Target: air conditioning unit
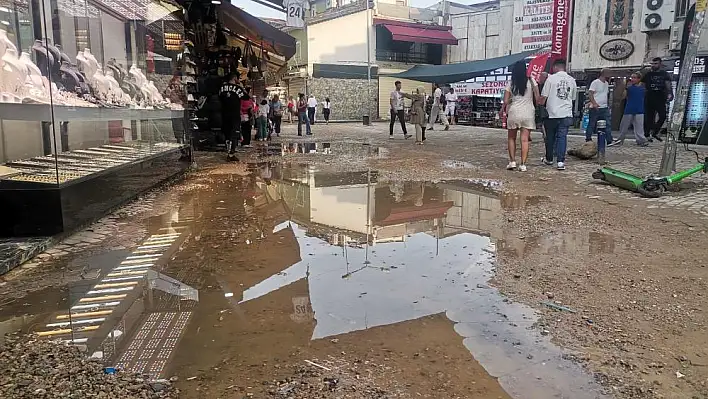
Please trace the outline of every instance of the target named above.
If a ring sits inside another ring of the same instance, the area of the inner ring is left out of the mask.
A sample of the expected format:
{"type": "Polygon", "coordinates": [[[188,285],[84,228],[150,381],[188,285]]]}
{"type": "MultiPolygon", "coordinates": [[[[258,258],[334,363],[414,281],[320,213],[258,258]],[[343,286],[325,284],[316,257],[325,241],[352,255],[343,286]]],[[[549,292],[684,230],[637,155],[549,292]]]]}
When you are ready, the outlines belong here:
{"type": "Polygon", "coordinates": [[[640,0],[643,4],[643,17],[641,23],[641,32],[649,32],[670,30],[675,20],[675,0],[640,0]]]}

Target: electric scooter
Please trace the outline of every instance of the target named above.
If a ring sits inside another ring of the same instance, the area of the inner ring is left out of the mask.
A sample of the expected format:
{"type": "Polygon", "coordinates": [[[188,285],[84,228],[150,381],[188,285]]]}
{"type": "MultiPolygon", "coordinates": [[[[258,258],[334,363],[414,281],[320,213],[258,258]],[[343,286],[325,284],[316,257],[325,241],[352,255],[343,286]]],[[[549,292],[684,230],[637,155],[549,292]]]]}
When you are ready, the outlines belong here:
{"type": "Polygon", "coordinates": [[[708,156],[704,161],[691,168],[666,177],[652,176],[645,178],[641,178],[637,176],[606,167],[601,168],[592,173],[592,178],[605,181],[612,185],[631,191],[637,192],[644,197],[651,198],[658,198],[672,185],[690,176],[699,172],[708,173],[708,156]]]}

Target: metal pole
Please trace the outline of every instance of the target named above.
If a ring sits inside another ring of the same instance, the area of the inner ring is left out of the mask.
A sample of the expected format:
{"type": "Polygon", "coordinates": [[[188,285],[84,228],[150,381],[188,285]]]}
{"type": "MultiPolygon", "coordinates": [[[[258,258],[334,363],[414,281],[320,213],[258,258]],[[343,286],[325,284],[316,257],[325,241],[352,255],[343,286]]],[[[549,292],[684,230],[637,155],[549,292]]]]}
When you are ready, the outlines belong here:
{"type": "Polygon", "coordinates": [[[702,27],[705,19],[706,9],[706,0],[697,0],[695,17],[690,29],[684,57],[681,62],[678,84],[672,112],[669,120],[668,133],[665,141],[659,173],[660,176],[669,176],[676,168],[676,159],[677,145],[676,138],[679,134],[685,114],[690,82],[692,77],[694,62],[698,50],[702,27]]]}
{"type": "Polygon", "coordinates": [[[370,10],[370,2],[373,0],[366,0],[366,26],[367,60],[367,90],[366,109],[366,113],[368,117],[367,125],[371,125],[371,110],[370,106],[371,102],[371,58],[370,31],[371,27],[370,10]]]}

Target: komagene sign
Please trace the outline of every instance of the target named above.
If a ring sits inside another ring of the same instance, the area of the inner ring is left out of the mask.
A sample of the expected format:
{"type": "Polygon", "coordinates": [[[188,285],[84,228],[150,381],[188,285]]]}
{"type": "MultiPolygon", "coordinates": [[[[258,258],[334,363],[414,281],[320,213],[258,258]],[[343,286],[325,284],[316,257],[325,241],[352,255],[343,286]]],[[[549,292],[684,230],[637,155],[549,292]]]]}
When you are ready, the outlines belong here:
{"type": "Polygon", "coordinates": [[[551,56],[552,59],[567,59],[569,42],[571,18],[571,12],[572,0],[553,0],[553,18],[552,33],[551,56]]]}

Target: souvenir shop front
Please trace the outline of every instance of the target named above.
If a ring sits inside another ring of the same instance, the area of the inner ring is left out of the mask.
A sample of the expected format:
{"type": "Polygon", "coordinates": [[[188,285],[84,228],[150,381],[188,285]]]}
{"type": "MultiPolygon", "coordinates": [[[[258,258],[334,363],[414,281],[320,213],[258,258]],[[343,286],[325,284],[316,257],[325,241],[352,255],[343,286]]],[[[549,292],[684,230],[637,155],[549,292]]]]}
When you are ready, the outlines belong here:
{"type": "Polygon", "coordinates": [[[204,37],[208,39],[196,46],[197,73],[194,91],[194,114],[192,118],[194,133],[194,144],[197,149],[217,149],[222,147],[225,141],[221,128],[222,109],[218,94],[221,84],[231,73],[239,73],[242,86],[250,88],[250,93],[257,101],[277,95],[282,96],[284,91],[280,82],[286,71],[287,60],[295,54],[295,41],[292,37],[261,20],[232,5],[224,3],[213,9],[213,14],[209,19],[210,33],[204,37]]]}
{"type": "Polygon", "coordinates": [[[204,75],[222,76],[234,67],[242,72],[248,84],[264,89],[269,76],[275,77],[295,48],[295,40],[273,28],[231,5],[200,1],[116,0],[110,2],[83,0],[0,0],[0,217],[3,221],[0,237],[47,236],[71,231],[102,216],[109,210],[135,197],[140,193],[186,170],[193,161],[191,134],[200,104],[206,101],[200,92],[212,82],[201,83],[204,75]]]}
{"type": "Polygon", "coordinates": [[[466,125],[494,127],[501,127],[501,121],[499,117],[499,113],[503,99],[504,91],[510,78],[507,68],[501,68],[490,72],[485,75],[464,82],[451,85],[458,96],[456,112],[456,117],[457,123],[466,125]]]}

